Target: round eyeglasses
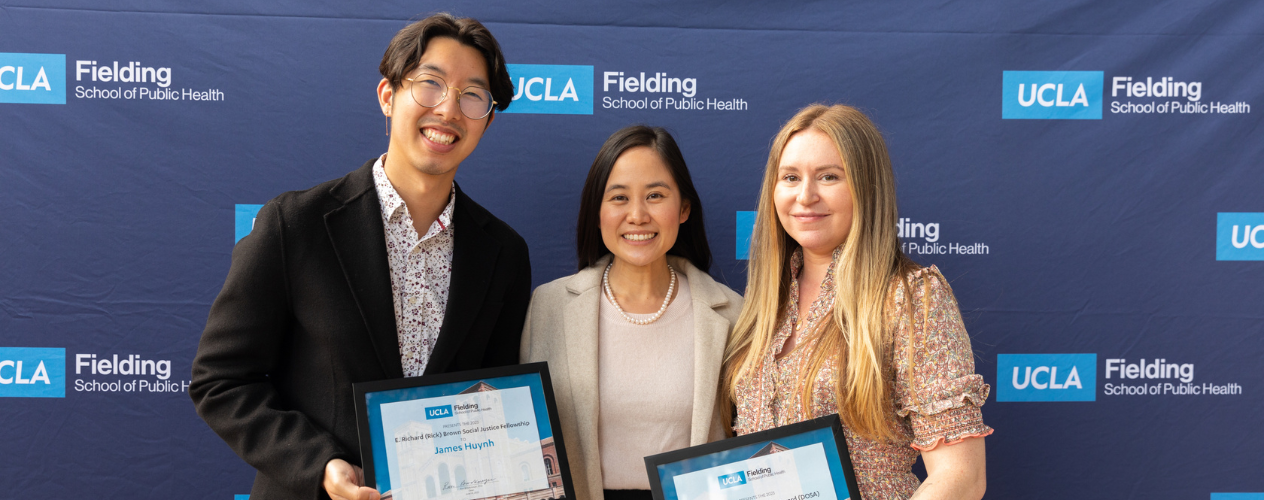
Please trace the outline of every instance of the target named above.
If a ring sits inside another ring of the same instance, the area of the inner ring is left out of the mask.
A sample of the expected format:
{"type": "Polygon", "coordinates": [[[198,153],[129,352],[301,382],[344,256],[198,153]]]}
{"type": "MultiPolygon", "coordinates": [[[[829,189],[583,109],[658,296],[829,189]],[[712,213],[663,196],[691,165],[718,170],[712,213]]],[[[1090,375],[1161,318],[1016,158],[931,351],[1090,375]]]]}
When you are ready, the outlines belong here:
{"type": "Polygon", "coordinates": [[[412,78],[404,79],[412,83],[411,94],[416,103],[424,107],[431,108],[435,107],[446,100],[449,89],[459,90],[456,96],[458,106],[463,114],[470,119],[477,120],[484,118],[490,113],[496,103],[487,89],[475,86],[470,86],[463,89],[448,86],[445,80],[436,75],[423,73],[412,78]]]}

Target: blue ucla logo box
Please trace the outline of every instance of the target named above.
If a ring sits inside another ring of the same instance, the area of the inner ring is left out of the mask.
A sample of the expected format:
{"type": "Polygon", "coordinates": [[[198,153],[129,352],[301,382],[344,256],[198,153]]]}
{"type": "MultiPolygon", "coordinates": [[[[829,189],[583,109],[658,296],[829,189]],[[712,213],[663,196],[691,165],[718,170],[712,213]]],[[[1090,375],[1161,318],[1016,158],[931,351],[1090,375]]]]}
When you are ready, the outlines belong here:
{"type": "Polygon", "coordinates": [[[0,103],[55,104],[66,104],[65,54],[60,54],[0,53],[0,103]]]}
{"type": "Polygon", "coordinates": [[[749,260],[749,251],[757,212],[753,211],[736,211],[736,260],[749,260]]]}
{"type": "Polygon", "coordinates": [[[263,206],[258,204],[235,204],[235,243],[238,242],[252,231],[257,214],[263,206]]]}
{"type": "Polygon", "coordinates": [[[452,405],[441,405],[443,406],[426,407],[425,410],[427,420],[441,418],[449,417],[453,415],[452,409],[452,405]]]}
{"type": "Polygon", "coordinates": [[[1002,119],[1102,119],[1104,73],[1100,71],[1003,71],[1002,119]]]}
{"type": "Polygon", "coordinates": [[[65,397],[65,348],[30,348],[6,347],[0,349],[0,397],[29,397],[60,398],[65,397]]]}
{"type": "Polygon", "coordinates": [[[505,113],[564,114],[593,114],[593,87],[594,71],[593,66],[577,65],[506,64],[507,69],[515,88],[516,93],[510,106],[506,109],[505,113]]]}
{"type": "Polygon", "coordinates": [[[730,474],[718,476],[719,485],[721,489],[733,487],[746,484],[747,480],[744,471],[740,471],[730,474]]]}
{"type": "Polygon", "coordinates": [[[997,390],[997,401],[1027,402],[1034,401],[1095,401],[1096,391],[1096,353],[1084,354],[999,354],[997,360],[998,370],[996,382],[997,390]]]}
{"type": "Polygon", "coordinates": [[[1264,213],[1217,213],[1216,260],[1221,261],[1264,261],[1264,213]]]}

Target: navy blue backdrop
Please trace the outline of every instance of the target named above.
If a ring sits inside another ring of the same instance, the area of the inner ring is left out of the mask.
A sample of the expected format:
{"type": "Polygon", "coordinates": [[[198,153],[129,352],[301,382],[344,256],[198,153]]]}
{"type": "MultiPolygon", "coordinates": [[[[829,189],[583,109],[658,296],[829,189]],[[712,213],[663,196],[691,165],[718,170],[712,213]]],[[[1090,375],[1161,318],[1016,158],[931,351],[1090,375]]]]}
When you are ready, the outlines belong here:
{"type": "Polygon", "coordinates": [[[977,369],[994,386],[983,416],[997,431],[987,439],[990,498],[1264,498],[1263,372],[1264,346],[1264,126],[1264,2],[1142,2],[817,2],[795,6],[757,2],[634,2],[597,6],[582,2],[218,2],[198,5],[166,1],[0,0],[0,471],[0,497],[231,499],[248,491],[254,474],[199,420],[185,391],[198,338],[227,271],[234,237],[247,232],[256,206],[281,193],[338,177],[385,151],[384,123],[374,97],[381,55],[393,33],[420,15],[442,9],[483,20],[501,42],[522,95],[493,125],[457,176],[465,191],[523,234],[530,246],[536,285],[574,272],[574,219],[584,175],[605,136],[630,122],[665,126],[676,134],[704,202],[718,280],[743,291],[745,241],[771,136],[799,107],[818,101],[847,103],[865,110],[885,133],[896,170],[906,249],[919,262],[938,265],[952,282],[973,339],[977,369]]]}

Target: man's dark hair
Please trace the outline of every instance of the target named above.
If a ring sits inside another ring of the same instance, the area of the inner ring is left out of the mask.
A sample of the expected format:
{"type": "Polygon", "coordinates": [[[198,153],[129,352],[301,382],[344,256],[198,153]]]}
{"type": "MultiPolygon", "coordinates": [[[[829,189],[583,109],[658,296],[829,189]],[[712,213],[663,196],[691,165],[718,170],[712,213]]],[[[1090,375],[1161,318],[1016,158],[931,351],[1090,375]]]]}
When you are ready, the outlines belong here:
{"type": "Polygon", "coordinates": [[[438,13],[408,25],[395,35],[385,51],[378,71],[389,81],[393,89],[398,89],[407,75],[418,67],[429,41],[436,37],[449,37],[480,52],[485,60],[491,95],[496,102],[495,110],[504,111],[511,103],[514,93],[513,83],[508,73],[499,44],[489,31],[478,21],[472,18],[458,18],[448,13],[438,13]]]}
{"type": "Polygon", "coordinates": [[[581,202],[577,224],[577,248],[578,266],[580,270],[593,265],[609,251],[602,239],[600,225],[600,208],[610,174],[617,159],[629,149],[644,146],[654,150],[665,163],[681,193],[682,199],[690,208],[690,216],[680,227],[676,241],[667,253],[685,258],[702,271],[709,271],[712,257],[706,237],[703,208],[682,154],[672,136],[664,128],[633,125],[617,131],[608,138],[600,149],[588,174],[581,196],[581,202]]]}

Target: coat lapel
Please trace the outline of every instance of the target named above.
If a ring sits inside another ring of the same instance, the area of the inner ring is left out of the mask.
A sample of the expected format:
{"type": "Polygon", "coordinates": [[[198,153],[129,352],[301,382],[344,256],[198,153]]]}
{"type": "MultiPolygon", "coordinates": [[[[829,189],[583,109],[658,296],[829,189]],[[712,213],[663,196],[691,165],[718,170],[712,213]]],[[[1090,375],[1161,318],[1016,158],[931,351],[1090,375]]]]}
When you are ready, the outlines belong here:
{"type": "MultiPolygon", "coordinates": [[[[424,372],[428,374],[442,373],[446,371],[464,342],[475,340],[469,338],[471,327],[485,306],[484,301],[495,270],[501,245],[486,232],[483,226],[486,221],[480,219],[473,209],[473,202],[457,186],[455,194],[456,198],[453,217],[454,249],[448,299],[439,335],[424,372]]],[[[489,335],[491,331],[484,331],[477,334],[489,335]]]]}
{"type": "Polygon", "coordinates": [[[380,206],[372,178],[372,167],[375,161],[370,161],[332,188],[330,193],[344,205],[325,214],[325,224],[343,274],[351,290],[362,316],[375,352],[388,378],[398,378],[403,376],[394,311],[394,302],[380,206]]]}
{"type": "MultiPolygon", "coordinates": [[[[600,403],[598,362],[599,352],[599,310],[602,290],[600,284],[601,274],[609,260],[608,256],[569,279],[567,283],[567,291],[576,296],[565,305],[564,326],[569,382],[572,390],[579,441],[587,463],[600,464],[599,435],[599,407],[600,403]]],[[[595,487],[602,484],[601,467],[586,467],[587,483],[595,490],[584,496],[599,498],[600,489],[595,487]]]]}
{"type": "Polygon", "coordinates": [[[694,446],[707,443],[714,420],[718,415],[716,411],[717,396],[724,351],[730,326],[729,321],[716,312],[711,305],[695,300],[694,305],[695,333],[694,342],[694,399],[690,443],[694,446]]]}
{"type": "Polygon", "coordinates": [[[690,264],[684,259],[669,257],[673,266],[680,270],[685,270],[690,286],[690,292],[693,299],[694,329],[694,391],[690,438],[691,447],[709,442],[711,428],[719,416],[716,412],[717,394],[725,346],[731,323],[714,309],[728,304],[729,300],[708,275],[690,264]]]}

